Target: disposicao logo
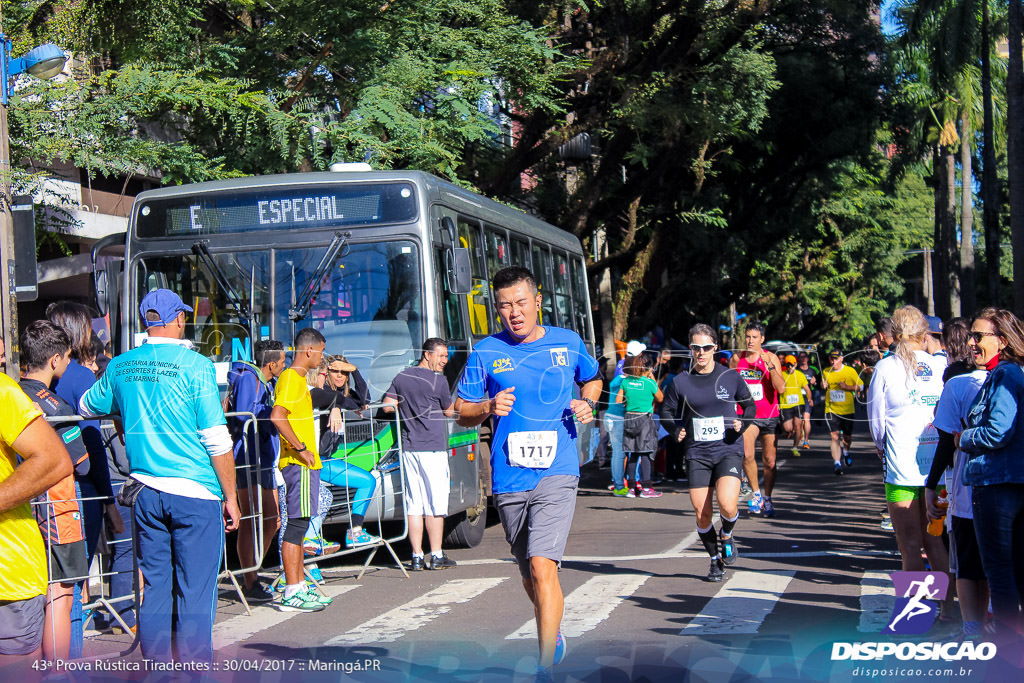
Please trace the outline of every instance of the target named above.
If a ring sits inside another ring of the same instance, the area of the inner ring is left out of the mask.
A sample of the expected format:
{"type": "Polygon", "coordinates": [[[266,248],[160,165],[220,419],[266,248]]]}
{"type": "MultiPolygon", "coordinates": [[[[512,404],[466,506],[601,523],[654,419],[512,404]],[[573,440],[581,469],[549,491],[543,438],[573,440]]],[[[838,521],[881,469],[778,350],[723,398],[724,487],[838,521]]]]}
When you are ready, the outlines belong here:
{"type": "MultiPolygon", "coordinates": [[[[891,574],[895,590],[895,599],[891,615],[882,633],[892,635],[917,635],[925,633],[933,626],[938,615],[938,602],[945,598],[949,587],[949,576],[942,572],[911,572],[899,571],[891,574]]],[[[833,642],[831,660],[878,660],[888,656],[894,656],[900,660],[986,661],[996,656],[997,649],[994,643],[966,641],[959,642],[833,642]]]]}

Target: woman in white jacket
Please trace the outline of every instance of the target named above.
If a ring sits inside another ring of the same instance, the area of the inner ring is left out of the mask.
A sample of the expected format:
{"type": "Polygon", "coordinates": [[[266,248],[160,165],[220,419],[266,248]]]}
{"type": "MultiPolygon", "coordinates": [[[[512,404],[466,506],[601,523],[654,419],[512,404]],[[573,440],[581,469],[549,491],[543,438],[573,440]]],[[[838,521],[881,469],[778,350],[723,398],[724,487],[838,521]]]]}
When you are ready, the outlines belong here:
{"type": "Polygon", "coordinates": [[[923,571],[925,566],[920,552],[923,547],[933,571],[948,571],[948,553],[940,538],[926,533],[926,511],[923,491],[938,441],[938,434],[932,423],[936,406],[943,387],[942,377],[946,362],[944,357],[930,355],[921,349],[929,327],[924,315],[913,306],[904,306],[893,313],[896,344],[895,353],[876,363],[868,394],[868,414],[871,433],[883,465],[887,504],[901,555],[903,571],[923,571]]]}

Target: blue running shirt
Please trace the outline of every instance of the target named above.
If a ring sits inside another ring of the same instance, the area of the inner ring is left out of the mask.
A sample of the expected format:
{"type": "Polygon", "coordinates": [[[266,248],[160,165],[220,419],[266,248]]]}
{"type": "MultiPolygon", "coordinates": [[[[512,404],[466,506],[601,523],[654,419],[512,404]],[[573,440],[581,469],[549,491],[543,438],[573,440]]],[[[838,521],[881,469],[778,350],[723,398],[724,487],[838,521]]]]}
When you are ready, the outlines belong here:
{"type": "Polygon", "coordinates": [[[458,386],[458,396],[468,402],[480,402],[493,397],[504,388],[514,387],[515,402],[508,417],[492,416],[494,433],[491,446],[492,487],[495,494],[533,490],[543,477],[558,475],[579,475],[579,460],[576,446],[577,428],[570,406],[577,385],[593,379],[598,373],[598,364],[575,331],[547,326],[541,339],[527,343],[516,343],[507,331],[490,336],[474,346],[458,386]],[[557,435],[557,450],[553,461],[547,469],[513,466],[509,460],[507,440],[510,433],[528,431],[555,431],[557,435]]]}

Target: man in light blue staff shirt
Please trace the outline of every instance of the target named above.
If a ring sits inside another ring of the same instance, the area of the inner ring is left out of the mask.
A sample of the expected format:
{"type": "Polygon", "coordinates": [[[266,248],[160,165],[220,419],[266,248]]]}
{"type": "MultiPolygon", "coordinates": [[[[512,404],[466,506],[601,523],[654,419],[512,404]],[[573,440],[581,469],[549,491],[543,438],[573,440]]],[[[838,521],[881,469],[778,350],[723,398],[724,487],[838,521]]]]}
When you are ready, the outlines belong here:
{"type": "Polygon", "coordinates": [[[135,549],[144,584],[138,624],[142,656],[153,660],[208,661],[212,660],[212,633],[224,531],[237,528],[239,518],[235,484],[234,459],[212,361],[192,350],[192,344],[184,338],[190,308],[171,290],[155,289],[143,297],[139,311],[149,335],[142,345],[113,359],[101,379],[80,399],[80,413],[87,417],[115,413],[121,416],[132,478],[143,485],[133,508],[137,537],[135,549]]]}
{"type": "Polygon", "coordinates": [[[580,471],[576,445],[579,424],[589,424],[602,387],[597,363],[576,332],[538,323],[542,300],[533,274],[523,267],[508,267],[495,274],[492,281],[496,309],[505,329],[474,345],[459,385],[456,406],[460,426],[477,426],[490,417],[492,421],[491,465],[493,490],[502,524],[522,576],[524,587],[535,608],[540,655],[536,681],[550,681],[551,669],[564,655],[565,647],[560,628],[564,604],[558,573],[574,511],[580,471]],[[579,385],[581,399],[572,398],[579,385]]]}

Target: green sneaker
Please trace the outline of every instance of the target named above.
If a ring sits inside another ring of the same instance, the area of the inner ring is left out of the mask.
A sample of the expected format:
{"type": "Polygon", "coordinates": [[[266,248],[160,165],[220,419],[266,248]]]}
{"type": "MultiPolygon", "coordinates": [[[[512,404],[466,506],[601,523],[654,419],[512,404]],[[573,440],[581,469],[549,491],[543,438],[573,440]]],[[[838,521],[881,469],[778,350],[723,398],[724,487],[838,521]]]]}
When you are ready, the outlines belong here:
{"type": "Polygon", "coordinates": [[[310,591],[306,590],[297,592],[289,598],[282,598],[277,607],[279,611],[314,612],[322,611],[326,606],[315,596],[310,594],[310,591]]]}
{"type": "Polygon", "coordinates": [[[332,604],[333,599],[323,594],[319,591],[308,587],[306,593],[321,604],[325,606],[332,604]]]}
{"type": "Polygon", "coordinates": [[[625,497],[629,494],[629,489],[624,487],[620,489],[613,489],[612,494],[618,497],[625,497]]]}

